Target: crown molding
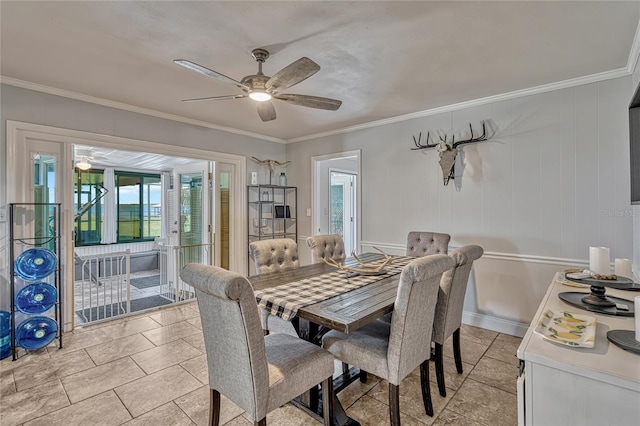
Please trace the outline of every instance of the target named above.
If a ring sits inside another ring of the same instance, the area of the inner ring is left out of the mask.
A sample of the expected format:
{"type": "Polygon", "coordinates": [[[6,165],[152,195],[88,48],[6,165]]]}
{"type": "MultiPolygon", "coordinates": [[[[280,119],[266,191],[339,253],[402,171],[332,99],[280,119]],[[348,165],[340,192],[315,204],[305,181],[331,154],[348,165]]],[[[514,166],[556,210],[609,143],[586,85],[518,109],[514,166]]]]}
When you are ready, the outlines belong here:
{"type": "Polygon", "coordinates": [[[229,127],[214,124],[204,121],[192,119],[177,115],[167,113],[123,103],[92,96],[27,81],[0,75],[0,83],[22,88],[77,100],[127,111],[198,126],[249,137],[283,144],[287,142],[283,139],[241,130],[229,127]]]}
{"type": "MultiPolygon", "coordinates": [[[[370,122],[343,128],[290,139],[285,143],[293,143],[351,132],[405,121],[482,105],[490,103],[508,100],[582,85],[598,82],[630,75],[628,67],[617,69],[553,83],[486,97],[430,109],[408,114],[370,122]]],[[[637,45],[634,40],[634,47],[637,45]]],[[[640,44],[637,49],[640,51],[640,44]]]]}
{"type": "Polygon", "coordinates": [[[633,41],[628,59],[627,68],[629,74],[634,74],[640,54],[640,20],[639,20],[635,35],[633,41]]]}

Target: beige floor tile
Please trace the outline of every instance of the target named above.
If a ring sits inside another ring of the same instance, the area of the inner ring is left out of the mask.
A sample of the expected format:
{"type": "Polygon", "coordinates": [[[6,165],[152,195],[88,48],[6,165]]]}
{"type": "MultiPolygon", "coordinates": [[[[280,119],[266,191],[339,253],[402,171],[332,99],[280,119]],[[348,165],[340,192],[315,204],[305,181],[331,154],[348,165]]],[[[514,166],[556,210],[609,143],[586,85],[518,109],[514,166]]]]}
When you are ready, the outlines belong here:
{"type": "Polygon", "coordinates": [[[208,367],[207,362],[206,355],[201,355],[179,364],[199,380],[203,384],[209,384],[208,367]]]}
{"type": "Polygon", "coordinates": [[[37,419],[26,423],[24,426],[53,426],[84,425],[97,424],[95,419],[100,419],[98,423],[102,426],[116,426],[131,419],[131,416],[124,406],[112,390],[48,414],[37,419]]]}
{"type": "MultiPolygon", "coordinates": [[[[292,426],[321,425],[322,423],[291,404],[286,404],[267,414],[267,425],[292,426]]],[[[248,419],[248,417],[246,413],[242,416],[248,419]]]]}
{"type": "Polygon", "coordinates": [[[191,324],[201,330],[202,330],[202,325],[200,316],[196,316],[198,317],[188,319],[187,322],[191,324]]]}
{"type": "Polygon", "coordinates": [[[156,345],[159,346],[167,343],[171,341],[176,340],[203,332],[185,321],[180,322],[142,333],[147,338],[156,345]]]}
{"type": "Polygon", "coordinates": [[[102,344],[93,346],[86,350],[89,355],[98,366],[124,357],[144,351],[155,347],[153,343],[152,343],[141,334],[135,334],[126,337],[109,341],[102,344]]]}
{"type": "Polygon", "coordinates": [[[10,371],[4,371],[0,372],[0,397],[11,394],[16,392],[16,387],[14,378],[13,371],[9,370],[10,371]]]}
{"type": "MultiPolygon", "coordinates": [[[[445,380],[445,388],[450,389],[457,390],[472,370],[474,366],[463,361],[463,373],[459,374],[456,369],[454,359],[452,358],[444,358],[443,361],[445,380]]],[[[435,362],[430,361],[429,364],[429,378],[432,385],[432,392],[438,392],[437,383],[437,379],[435,367],[435,362]]],[[[411,374],[420,377],[420,369],[418,366],[411,374]]]]}
{"type": "Polygon", "coordinates": [[[202,333],[197,333],[192,335],[184,337],[183,340],[195,347],[197,349],[204,353],[206,352],[204,337],[202,333]]]}
{"type": "Polygon", "coordinates": [[[504,361],[514,365],[518,365],[517,350],[523,338],[503,334],[499,334],[486,352],[486,356],[504,361]]]}
{"type": "Polygon", "coordinates": [[[77,402],[102,393],[124,384],[140,378],[146,374],[129,358],[127,357],[102,365],[62,378],[62,383],[72,403],[77,402]]]}
{"type": "MultiPolygon", "coordinates": [[[[435,385],[431,385],[431,396],[434,413],[434,417],[430,417],[426,415],[423,401],[419,375],[409,375],[401,382],[400,389],[400,411],[425,424],[432,424],[435,419],[451,399],[455,391],[451,389],[447,389],[447,396],[443,398],[439,394],[435,385]]],[[[388,382],[383,380],[366,395],[388,405],[388,382]]]]}
{"type": "Polygon", "coordinates": [[[192,426],[194,424],[184,412],[173,402],[170,402],[124,424],[123,426],[156,426],[160,425],[183,426],[192,426]]]}
{"type": "Polygon", "coordinates": [[[371,374],[367,374],[367,380],[365,383],[361,383],[359,379],[356,380],[340,392],[338,393],[338,397],[345,410],[354,403],[360,398],[368,392],[375,386],[379,383],[381,379],[371,374]]]}
{"type": "MultiPolygon", "coordinates": [[[[210,395],[210,390],[208,386],[202,386],[196,390],[188,394],[178,398],[174,401],[191,419],[195,423],[200,426],[204,426],[208,425],[208,419],[210,395]]],[[[226,424],[242,414],[244,410],[231,401],[222,394],[221,401],[220,424],[226,424]]]]}
{"type": "MultiPolygon", "coordinates": [[[[388,405],[377,400],[367,395],[365,395],[357,401],[351,407],[346,410],[346,415],[358,421],[363,426],[388,426],[390,422],[389,417],[388,405]]],[[[409,416],[402,411],[402,404],[401,407],[401,424],[404,426],[421,426],[425,424],[409,416]]]]}
{"type": "Polygon", "coordinates": [[[440,414],[440,415],[434,423],[433,426],[484,426],[482,424],[446,409],[440,414]]]}
{"type": "Polygon", "coordinates": [[[463,339],[486,345],[490,345],[493,341],[497,337],[499,333],[494,331],[481,328],[473,326],[462,324],[460,333],[461,339],[463,339]]]}
{"type": "Polygon", "coordinates": [[[12,355],[0,361],[0,372],[9,372],[26,365],[34,365],[50,358],[50,355],[47,349],[44,348],[39,350],[31,352],[22,356],[15,361],[12,361],[12,355]]]}
{"type": "Polygon", "coordinates": [[[157,322],[163,326],[164,326],[199,316],[199,312],[191,308],[189,304],[179,306],[161,310],[148,316],[157,322]]]}
{"type": "Polygon", "coordinates": [[[201,352],[182,340],[176,340],[163,345],[159,346],[131,355],[131,358],[144,370],[146,374],[150,374],[168,367],[202,355],[201,352]]]}
{"type": "Polygon", "coordinates": [[[30,420],[44,415],[69,405],[69,401],[59,380],[54,380],[32,388],[3,397],[0,403],[2,407],[0,411],[0,424],[4,426],[18,425],[30,420]]]}
{"type": "Polygon", "coordinates": [[[103,331],[110,337],[114,339],[125,337],[134,334],[139,333],[161,327],[161,325],[147,316],[143,316],[119,321],[115,324],[103,327],[103,331]]]}
{"type": "MultiPolygon", "coordinates": [[[[460,338],[461,353],[462,361],[469,364],[475,365],[485,353],[489,346],[489,344],[478,343],[474,341],[460,338]]],[[[453,351],[452,338],[450,337],[445,342],[443,346],[443,353],[444,357],[451,358],[453,359],[453,351]]]]}
{"type": "Polygon", "coordinates": [[[482,383],[489,385],[514,394],[516,393],[516,381],[518,373],[518,366],[496,359],[485,356],[478,363],[474,368],[469,375],[470,378],[482,383]]]}
{"type": "Polygon", "coordinates": [[[462,415],[477,422],[493,426],[512,426],[517,424],[517,407],[516,395],[501,390],[481,383],[468,378],[452,398],[447,407],[451,411],[462,415]]]}
{"type": "Polygon", "coordinates": [[[221,423],[222,425],[227,426],[253,426],[254,422],[250,421],[243,416],[244,415],[240,415],[226,423],[221,423]]]}
{"type": "Polygon", "coordinates": [[[41,358],[34,363],[20,367],[14,370],[14,377],[16,385],[18,391],[30,388],[51,380],[64,377],[68,375],[94,367],[96,366],[83,348],[69,353],[56,355],[49,358],[41,358]]]}
{"type": "Polygon", "coordinates": [[[100,328],[93,329],[77,333],[76,332],[66,333],[63,334],[63,349],[58,348],[57,340],[53,342],[47,349],[51,355],[62,354],[104,343],[113,340],[100,328]]]}
{"type": "Polygon", "coordinates": [[[115,389],[117,395],[123,402],[134,418],[154,409],[186,394],[202,386],[200,382],[180,366],[176,365],[139,379],[127,384],[120,386],[115,389]]]}

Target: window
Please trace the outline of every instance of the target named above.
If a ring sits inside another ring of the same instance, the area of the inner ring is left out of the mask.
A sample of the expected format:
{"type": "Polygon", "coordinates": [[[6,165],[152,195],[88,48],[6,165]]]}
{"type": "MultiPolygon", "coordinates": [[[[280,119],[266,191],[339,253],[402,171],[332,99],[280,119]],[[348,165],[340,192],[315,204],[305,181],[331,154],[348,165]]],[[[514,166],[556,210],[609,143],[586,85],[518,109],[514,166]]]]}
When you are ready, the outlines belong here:
{"type": "MultiPolygon", "coordinates": [[[[149,174],[115,171],[115,181],[117,243],[144,241],[152,240],[161,235],[161,179],[159,174],[149,174]]],[[[75,181],[75,203],[76,219],[75,223],[76,235],[75,239],[76,245],[95,245],[100,244],[104,218],[103,183],[103,171],[93,169],[86,171],[76,170],[75,181]]]]}

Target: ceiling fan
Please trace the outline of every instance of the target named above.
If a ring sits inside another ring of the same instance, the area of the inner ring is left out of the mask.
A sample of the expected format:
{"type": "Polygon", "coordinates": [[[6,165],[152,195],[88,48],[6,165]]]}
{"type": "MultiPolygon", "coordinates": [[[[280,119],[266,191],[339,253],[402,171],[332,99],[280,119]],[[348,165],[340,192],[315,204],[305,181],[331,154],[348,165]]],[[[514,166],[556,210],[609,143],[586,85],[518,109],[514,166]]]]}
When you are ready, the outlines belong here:
{"type": "Polygon", "coordinates": [[[276,111],[270,99],[274,98],[299,106],[335,111],[341,106],[342,101],[328,98],[296,94],[286,94],[280,92],[303,81],[320,70],[320,66],[313,61],[306,57],[302,57],[284,68],[271,77],[263,75],[262,65],[270,55],[267,50],[258,48],[251,52],[252,56],[258,63],[258,72],[254,75],[248,75],[237,81],[222,74],[185,59],[175,59],[175,63],[184,67],[214,78],[224,83],[238,87],[245,93],[243,94],[187,99],[183,102],[236,99],[249,97],[257,102],[257,111],[263,122],[274,120],[276,116],[276,111]]]}

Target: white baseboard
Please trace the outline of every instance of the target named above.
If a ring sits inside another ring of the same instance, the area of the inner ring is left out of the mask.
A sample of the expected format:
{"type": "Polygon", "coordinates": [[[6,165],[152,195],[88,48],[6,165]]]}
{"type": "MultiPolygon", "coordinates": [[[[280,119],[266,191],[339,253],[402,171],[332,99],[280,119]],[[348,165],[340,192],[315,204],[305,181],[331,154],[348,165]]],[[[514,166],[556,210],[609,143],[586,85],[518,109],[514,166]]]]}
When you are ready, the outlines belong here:
{"type": "Polygon", "coordinates": [[[502,319],[487,315],[465,311],[463,312],[462,321],[464,324],[478,327],[491,330],[502,333],[520,337],[524,336],[530,324],[525,324],[514,321],[502,319]]]}

